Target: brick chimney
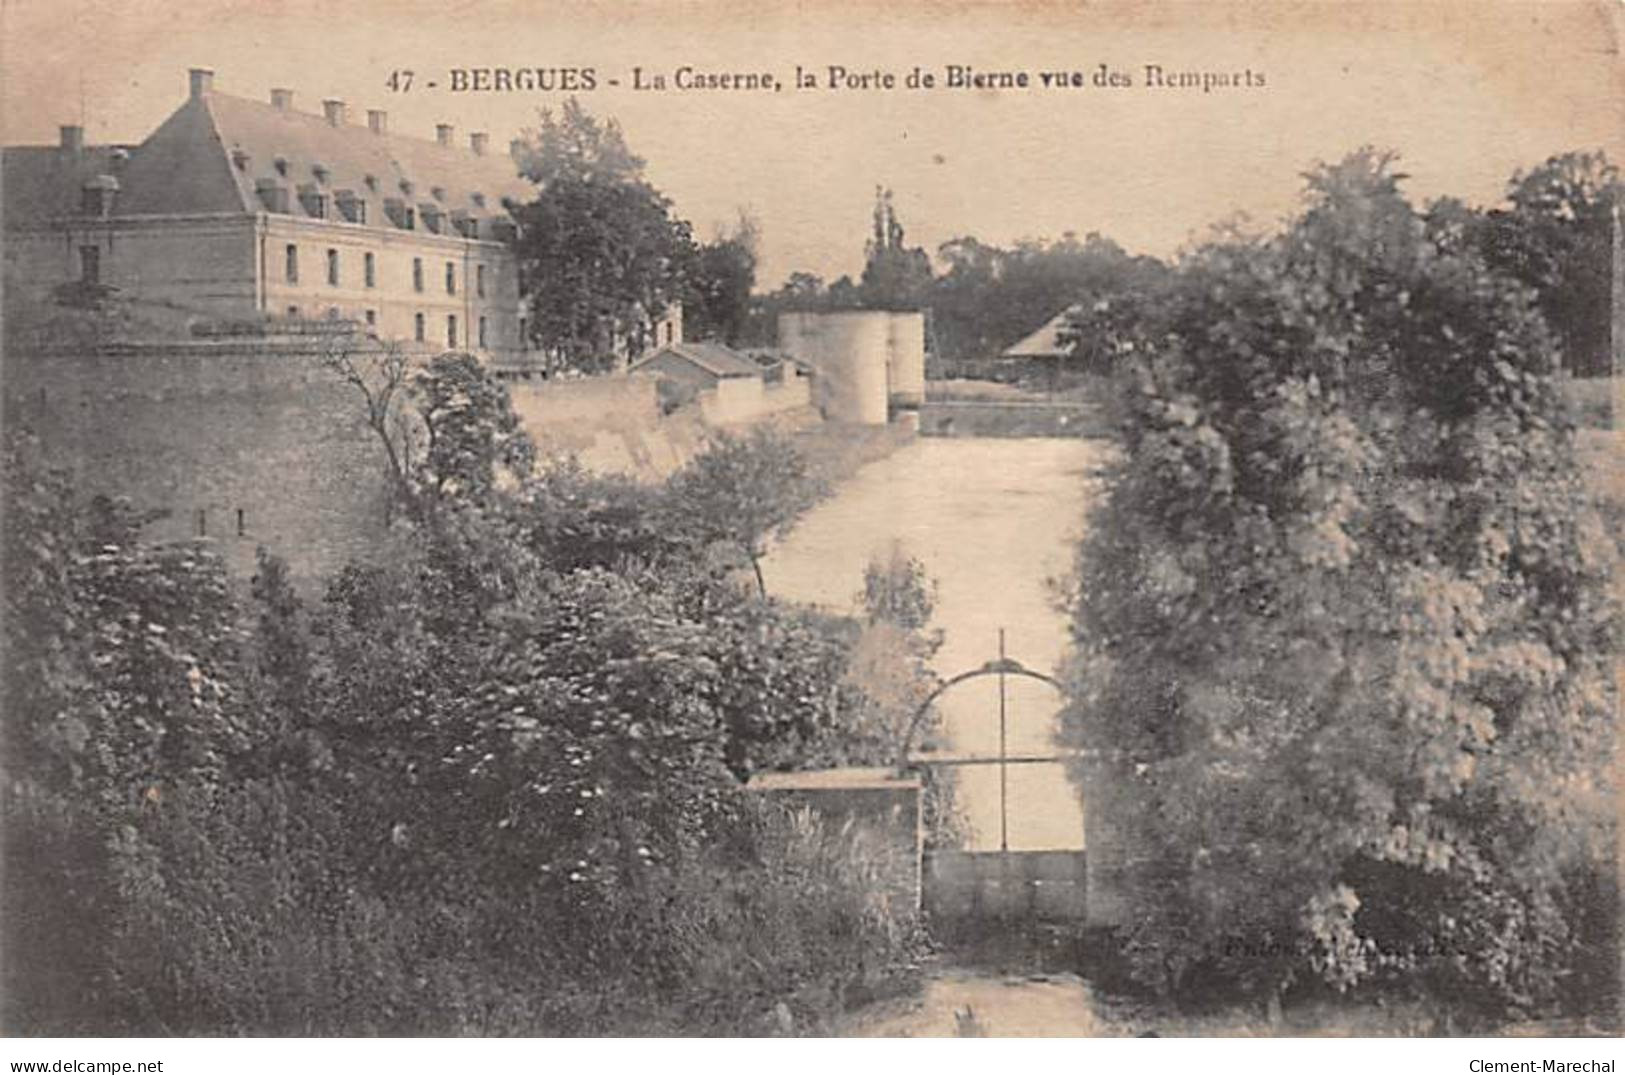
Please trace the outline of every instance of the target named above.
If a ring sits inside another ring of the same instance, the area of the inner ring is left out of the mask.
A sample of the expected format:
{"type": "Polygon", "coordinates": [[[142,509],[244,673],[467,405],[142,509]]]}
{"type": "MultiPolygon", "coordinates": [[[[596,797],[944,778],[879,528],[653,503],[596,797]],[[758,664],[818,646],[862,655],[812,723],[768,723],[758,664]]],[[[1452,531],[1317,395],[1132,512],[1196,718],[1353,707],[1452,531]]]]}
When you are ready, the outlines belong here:
{"type": "Polygon", "coordinates": [[[273,88],[270,92],[270,104],[279,111],[291,111],[293,107],[293,91],[285,88],[273,88]]]}
{"type": "Polygon", "coordinates": [[[387,111],[373,109],[367,111],[367,124],[372,133],[380,135],[387,133],[387,111]]]}
{"type": "Polygon", "coordinates": [[[322,102],[324,113],[328,123],[332,126],[339,127],[343,125],[346,117],[346,106],[344,101],[336,99],[327,99],[322,102]]]}
{"type": "Polygon", "coordinates": [[[189,95],[191,99],[199,99],[212,92],[214,72],[210,69],[202,68],[190,68],[189,73],[189,95]]]}
{"type": "Polygon", "coordinates": [[[454,127],[450,124],[442,123],[436,125],[436,132],[437,142],[443,146],[451,146],[453,141],[454,127]]]}
{"type": "Polygon", "coordinates": [[[489,137],[486,132],[472,132],[469,137],[470,139],[470,149],[474,154],[483,156],[486,152],[488,147],[489,137]]]}

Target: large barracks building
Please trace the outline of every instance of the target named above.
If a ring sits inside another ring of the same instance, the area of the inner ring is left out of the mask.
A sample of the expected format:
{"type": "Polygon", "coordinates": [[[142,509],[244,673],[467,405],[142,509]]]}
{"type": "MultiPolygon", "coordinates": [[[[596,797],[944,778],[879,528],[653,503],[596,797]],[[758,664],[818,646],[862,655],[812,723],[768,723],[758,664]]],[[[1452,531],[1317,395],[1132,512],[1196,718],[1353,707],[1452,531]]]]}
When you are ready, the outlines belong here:
{"type": "Polygon", "coordinates": [[[437,350],[464,349],[502,366],[520,358],[525,334],[515,262],[508,245],[515,228],[503,200],[527,200],[535,191],[519,174],[509,146],[493,153],[486,134],[475,131],[459,142],[451,125],[439,125],[432,140],[392,133],[383,111],[367,111],[364,123],[353,122],[344,101],[324,100],[320,114],[297,110],[290,90],[273,89],[263,102],[215,92],[211,70],[192,69],[186,101],[138,146],[86,146],[79,126],[63,126],[58,146],[6,147],[3,165],[6,286],[40,298],[77,283],[229,318],[346,319],[384,338],[437,350]]]}

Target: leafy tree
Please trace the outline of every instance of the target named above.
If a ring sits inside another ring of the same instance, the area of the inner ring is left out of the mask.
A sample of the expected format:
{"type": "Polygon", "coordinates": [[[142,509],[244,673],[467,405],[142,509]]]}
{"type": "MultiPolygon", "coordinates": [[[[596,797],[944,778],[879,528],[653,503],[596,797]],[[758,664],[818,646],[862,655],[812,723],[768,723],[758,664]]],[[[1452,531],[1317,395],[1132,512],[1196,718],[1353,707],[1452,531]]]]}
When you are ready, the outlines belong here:
{"type": "Polygon", "coordinates": [[[84,797],[112,818],[159,800],[172,785],[218,780],[226,755],[247,739],[236,698],[239,666],[233,605],[221,563],[200,546],[155,548],[141,544],[137,534],[150,518],[105,497],[83,503],[64,477],[46,470],[26,442],[8,446],[6,559],[7,579],[7,758],[43,779],[53,791],[84,797]]]}
{"type": "Polygon", "coordinates": [[[852,647],[850,632],[829,617],[774,600],[743,599],[719,605],[704,621],[717,674],[713,699],[726,731],[725,763],[741,781],[758,769],[814,768],[830,761],[831,748],[850,752],[869,742],[862,718],[865,699],[845,679],[852,647]]]}
{"type": "Polygon", "coordinates": [[[670,202],[643,177],[643,161],[631,153],[616,122],[598,123],[572,97],[557,118],[547,109],[523,159],[524,175],[538,186],[534,200],[512,208],[520,227],[516,249],[523,298],[531,313],[530,332],[555,369],[601,370],[615,364],[618,349],[634,355],[644,347],[653,319],[682,296],[694,249],[688,223],[672,216],[670,202]]]}
{"type": "Polygon", "coordinates": [[[66,476],[49,470],[28,438],[10,433],[5,456],[3,705],[0,709],[0,802],[6,898],[0,908],[0,939],[6,950],[0,1017],[8,1027],[43,1033],[104,1032],[130,1011],[113,953],[125,928],[121,899],[140,879],[122,848],[127,834],[161,815],[173,801],[217,787],[229,778],[232,759],[260,736],[243,711],[236,610],[220,562],[198,545],[149,548],[136,539],[148,517],[121,503],[81,497],[66,476]]]}
{"type": "MultiPolygon", "coordinates": [[[[942,644],[942,632],[929,627],[936,601],[936,584],[921,561],[907,554],[901,544],[894,544],[887,554],[873,557],[864,570],[864,588],[857,596],[864,615],[863,630],[853,648],[853,676],[873,702],[884,731],[879,736],[887,745],[886,763],[904,764],[903,751],[917,747],[929,737],[932,728],[914,726],[921,706],[941,682],[928,663],[942,644]]],[[[934,719],[935,713],[926,713],[923,718],[934,719]]]]}
{"type": "Polygon", "coordinates": [[[336,333],[326,337],[318,362],[321,367],[357,392],[364,405],[363,418],[385,452],[386,476],[396,494],[394,499],[409,508],[415,507],[417,496],[413,453],[416,433],[410,412],[405,406],[413,370],[412,359],[398,343],[371,341],[336,333]]]}
{"type": "Polygon", "coordinates": [[[809,309],[815,308],[823,299],[826,290],[824,280],[818,275],[801,271],[797,271],[790,274],[780,292],[790,309],[804,308],[809,309]]]}
{"type": "Polygon", "coordinates": [[[625,475],[592,473],[573,460],[554,462],[537,474],[518,491],[520,516],[527,540],[544,566],[559,573],[597,567],[628,574],[634,565],[655,566],[668,573],[676,569],[687,550],[663,522],[664,490],[625,475]]]}
{"type": "Polygon", "coordinates": [[[358,392],[365,407],[364,418],[383,450],[391,483],[411,516],[419,518],[436,504],[451,501],[486,502],[502,481],[520,481],[531,472],[535,450],[511,406],[509,391],[471,354],[446,351],[420,363],[397,345],[336,335],[328,340],[319,363],[358,392]]]}
{"type": "Polygon", "coordinates": [[[423,431],[421,458],[417,464],[416,484],[437,498],[454,497],[477,500],[489,498],[502,473],[521,479],[531,470],[535,451],[511,406],[508,390],[472,354],[447,352],[437,356],[411,378],[410,391],[423,431]]]}
{"type": "Polygon", "coordinates": [[[1479,240],[1489,264],[1536,289],[1543,314],[1563,345],[1566,367],[1580,376],[1606,375],[1611,371],[1610,332],[1614,208],[1619,202],[1621,182],[1617,168],[1601,153],[1572,152],[1550,158],[1540,166],[1514,177],[1507,190],[1511,209],[1490,211],[1484,218],[1479,240]]]}
{"type": "Polygon", "coordinates": [[[738,343],[745,329],[751,306],[751,292],[754,285],[757,260],[758,227],[753,220],[743,214],[733,234],[723,234],[698,249],[689,276],[690,295],[684,309],[684,329],[689,338],[699,340],[714,338],[730,344],[738,343]]]}
{"type": "Polygon", "coordinates": [[[930,258],[921,247],[905,247],[905,231],[893,208],[893,196],[890,190],[877,188],[871,237],[866,246],[866,262],[859,286],[861,302],[865,307],[881,309],[917,309],[924,305],[933,278],[930,258]]]}
{"type": "Polygon", "coordinates": [[[1570,426],[1554,383],[1559,351],[1528,293],[1468,251],[1434,239],[1400,192],[1391,157],[1367,150],[1310,174],[1308,209],[1279,237],[1219,241],[1190,254],[1154,293],[1084,313],[1118,367],[1125,460],[1080,552],[1069,735],[1110,759],[1080,773],[1096,812],[1135,854],[1123,864],[1130,951],[1139,976],[1166,989],[1217,978],[1271,996],[1297,980],[1422,990],[1459,1011],[1490,1016],[1574,1006],[1612,989],[1612,965],[1585,953],[1614,946],[1590,903],[1611,899],[1613,684],[1620,623],[1606,586],[1616,553],[1579,484],[1570,426]]]}
{"type": "Polygon", "coordinates": [[[805,461],[787,436],[759,425],[746,434],[719,433],[708,448],[670,479],[670,526],[698,545],[721,544],[746,557],[754,573],[761,596],[767,596],[760,564],[769,537],[784,533],[824,492],[821,484],[809,471],[805,461]]]}
{"type": "Polygon", "coordinates": [[[936,603],[936,581],[929,576],[923,563],[907,553],[900,543],[894,543],[886,558],[875,557],[865,566],[864,587],[858,597],[869,623],[891,623],[907,631],[920,632],[930,622],[936,603]]]}
{"type": "Polygon", "coordinates": [[[948,267],[932,288],[931,301],[936,327],[946,358],[964,360],[992,357],[1073,305],[1091,305],[1147,289],[1161,270],[1155,259],[1131,256],[1111,240],[1093,232],[1081,239],[1070,233],[1053,242],[1023,241],[1008,249],[984,244],[970,236],[951,240],[938,251],[948,267]]]}

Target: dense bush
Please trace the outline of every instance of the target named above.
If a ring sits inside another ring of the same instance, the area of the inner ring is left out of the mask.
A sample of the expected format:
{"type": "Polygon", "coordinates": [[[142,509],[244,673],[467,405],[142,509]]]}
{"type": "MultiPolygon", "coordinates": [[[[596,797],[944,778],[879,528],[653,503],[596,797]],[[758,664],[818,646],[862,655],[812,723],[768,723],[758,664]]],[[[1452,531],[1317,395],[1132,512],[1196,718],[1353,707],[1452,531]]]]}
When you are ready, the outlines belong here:
{"type": "Polygon", "coordinates": [[[1610,343],[1614,210],[1620,199],[1621,181],[1617,168],[1601,152],[1572,152],[1552,157],[1535,168],[1514,176],[1507,189],[1508,206],[1483,212],[1471,212],[1452,199],[1444,199],[1429,208],[1427,219],[1431,234],[1443,244],[1458,242],[1472,245],[1492,268],[1529,286],[1560,344],[1564,368],[1579,377],[1607,376],[1614,371],[1610,343]]]}
{"type": "Polygon", "coordinates": [[[441,364],[445,393],[419,392],[419,403],[441,410],[440,436],[401,481],[414,499],[376,555],[328,580],[318,603],[300,597],[279,561],[267,556],[244,594],[203,546],[150,547],[137,539],[141,518],[119,505],[82,503],[70,485],[18,450],[7,456],[5,675],[5,1026],[29,1033],[753,1033],[819,1030],[847,1000],[908,980],[919,946],[911,909],[887,903],[885,849],[859,833],[826,832],[739,791],[750,770],[871,749],[856,717],[866,699],[846,678],[853,627],[758,595],[709,560],[712,533],[671,535],[672,495],[566,469],[525,477],[526,450],[507,441],[503,401],[472,368],[441,364]]]}
{"type": "Polygon", "coordinates": [[[1468,1015],[1568,1009],[1610,995],[1612,951],[1613,682],[1620,621],[1605,588],[1617,551],[1588,503],[1574,462],[1572,428],[1557,391],[1558,348],[1530,292],[1485,264],[1471,245],[1444,243],[1402,197],[1388,158],[1368,151],[1309,176],[1309,208],[1279,237],[1219,240],[1187,256],[1160,288],[1086,310],[1079,329],[1114,352],[1126,457],[1079,553],[1070,735],[1108,758],[1092,773],[1090,807],[1119,829],[1127,857],[1128,948],[1141,979],[1167,989],[1217,981],[1272,996],[1295,982],[1422,989],[1468,1015]]]}

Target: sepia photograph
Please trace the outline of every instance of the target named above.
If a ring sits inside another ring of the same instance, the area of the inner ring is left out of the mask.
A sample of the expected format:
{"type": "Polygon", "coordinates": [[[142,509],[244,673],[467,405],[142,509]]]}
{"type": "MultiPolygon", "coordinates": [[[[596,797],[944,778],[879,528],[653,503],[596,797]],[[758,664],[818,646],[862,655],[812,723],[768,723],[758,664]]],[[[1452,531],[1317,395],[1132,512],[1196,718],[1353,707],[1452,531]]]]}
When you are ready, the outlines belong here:
{"type": "MultiPolygon", "coordinates": [[[[1625,443],[1615,421],[1625,356],[1625,8],[1613,0],[1325,3],[517,0],[6,0],[0,7],[0,430],[4,443],[0,747],[0,1050],[14,1072],[285,1070],[301,1039],[957,1039],[1121,1039],[1111,1063],[1200,1065],[1146,1039],[1316,1039],[1276,1071],[1329,1062],[1349,1039],[1457,1041],[1438,1070],[1613,1072],[1621,1050],[1619,703],[1625,647],[1625,443]]],[[[312,1071],[363,1069],[386,1054],[297,1054],[312,1071]]],[[[759,1042],[737,1058],[779,1063],[787,1047],[759,1042]]],[[[397,1042],[391,1068],[438,1067],[397,1042]]]]}

